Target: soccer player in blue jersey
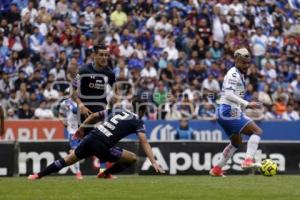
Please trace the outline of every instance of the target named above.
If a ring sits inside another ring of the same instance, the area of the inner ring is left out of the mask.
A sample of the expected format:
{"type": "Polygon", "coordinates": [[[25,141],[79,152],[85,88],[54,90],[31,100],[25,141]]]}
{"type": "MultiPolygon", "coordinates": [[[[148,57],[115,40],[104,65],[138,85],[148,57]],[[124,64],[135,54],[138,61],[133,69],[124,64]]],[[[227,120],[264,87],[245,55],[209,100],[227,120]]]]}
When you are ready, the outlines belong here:
{"type": "MultiPolygon", "coordinates": [[[[91,113],[98,112],[102,110],[106,109],[107,101],[107,91],[112,88],[115,81],[115,77],[112,64],[107,47],[103,44],[99,44],[94,46],[93,51],[93,62],[88,64],[81,67],[80,68],[78,73],[72,84],[74,89],[72,95],[72,97],[77,104],[80,114],[79,124],[85,120],[91,113]]],[[[91,129],[86,129],[87,133],[91,129]]],[[[106,164],[101,161],[102,165],[106,164]]]]}
{"type": "Polygon", "coordinates": [[[111,61],[109,58],[109,52],[106,46],[102,44],[94,46],[93,50],[94,58],[93,62],[83,66],[80,68],[78,73],[72,84],[74,89],[72,95],[72,97],[77,103],[83,118],[83,121],[90,113],[98,112],[105,109],[107,102],[107,90],[109,86],[112,87],[115,82],[115,77],[111,61]]]}
{"type": "Polygon", "coordinates": [[[89,116],[79,128],[76,132],[76,137],[80,138],[85,135],[85,128],[89,125],[91,125],[101,121],[102,122],[90,131],[82,140],[78,147],[71,153],[62,159],[57,160],[48,166],[48,167],[37,174],[28,175],[28,180],[36,180],[55,172],[57,172],[65,167],[73,164],[80,160],[94,155],[103,161],[116,162],[112,166],[101,173],[98,177],[106,178],[111,176],[116,173],[120,172],[134,164],[137,160],[137,156],[132,152],[119,148],[115,146],[121,139],[133,133],[136,133],[143,149],[146,155],[149,159],[156,172],[161,173],[165,173],[163,169],[159,166],[154,158],[152,150],[146,138],[144,122],[140,118],[139,116],[128,110],[116,107],[114,108],[94,113],[89,116]]]}
{"type": "Polygon", "coordinates": [[[260,165],[254,162],[254,157],[258,147],[261,137],[262,131],[256,124],[256,123],[246,116],[242,111],[246,108],[261,108],[261,104],[257,102],[249,102],[243,99],[246,88],[245,79],[245,75],[249,67],[251,58],[249,52],[245,47],[234,51],[235,64],[236,65],[229,70],[224,78],[221,97],[217,112],[218,117],[217,121],[222,127],[230,139],[230,143],[223,151],[222,157],[214,167],[210,171],[211,176],[224,176],[222,168],[232,156],[242,143],[241,133],[250,136],[248,142],[245,160],[241,164],[242,169],[257,167],[260,165]]]}

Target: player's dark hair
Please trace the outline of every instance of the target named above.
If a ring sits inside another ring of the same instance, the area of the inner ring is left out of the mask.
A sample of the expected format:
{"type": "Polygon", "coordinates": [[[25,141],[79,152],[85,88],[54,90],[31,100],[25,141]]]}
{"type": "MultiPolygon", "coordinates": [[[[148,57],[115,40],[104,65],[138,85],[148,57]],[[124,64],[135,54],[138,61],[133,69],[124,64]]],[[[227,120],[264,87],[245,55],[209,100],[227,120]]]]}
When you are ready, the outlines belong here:
{"type": "Polygon", "coordinates": [[[143,99],[139,96],[135,95],[132,101],[132,104],[134,113],[138,114],[139,118],[141,118],[145,115],[147,108],[147,101],[143,99]]]}
{"type": "Polygon", "coordinates": [[[101,43],[100,44],[94,45],[93,50],[95,52],[99,50],[106,50],[107,48],[105,44],[101,43]]]}

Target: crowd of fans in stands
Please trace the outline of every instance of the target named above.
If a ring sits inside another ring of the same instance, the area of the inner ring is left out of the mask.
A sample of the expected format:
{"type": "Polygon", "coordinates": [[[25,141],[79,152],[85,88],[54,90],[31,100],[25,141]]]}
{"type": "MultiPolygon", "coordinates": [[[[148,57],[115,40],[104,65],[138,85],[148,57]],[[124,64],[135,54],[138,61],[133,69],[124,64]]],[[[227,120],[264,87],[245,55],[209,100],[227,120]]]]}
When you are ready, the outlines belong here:
{"type": "Polygon", "coordinates": [[[38,118],[47,119],[55,117],[55,105],[63,95],[68,83],[72,81],[80,66],[93,61],[92,45],[104,41],[109,49],[117,80],[126,81],[134,87],[134,92],[153,103],[153,107],[149,109],[147,119],[178,119],[189,116],[195,119],[214,119],[215,106],[221,91],[222,80],[228,69],[234,65],[233,52],[240,47],[247,47],[252,52],[253,62],[248,72],[245,99],[249,101],[256,100],[263,103],[265,109],[258,111],[248,110],[248,115],[256,119],[277,120],[299,120],[300,106],[300,10],[296,9],[286,0],[273,1],[269,0],[188,0],[177,1],[157,0],[126,0],[122,1],[94,0],[81,0],[76,1],[66,0],[2,0],[0,4],[0,100],[8,119],[17,119],[38,118]]]}

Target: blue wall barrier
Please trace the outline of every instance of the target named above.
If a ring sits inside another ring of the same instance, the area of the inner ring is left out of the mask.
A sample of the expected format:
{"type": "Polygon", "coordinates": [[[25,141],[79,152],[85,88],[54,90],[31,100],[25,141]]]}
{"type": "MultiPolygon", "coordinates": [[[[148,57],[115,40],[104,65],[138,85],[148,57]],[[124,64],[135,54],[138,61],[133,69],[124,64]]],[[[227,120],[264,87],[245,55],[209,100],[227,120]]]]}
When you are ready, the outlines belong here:
{"type": "MultiPolygon", "coordinates": [[[[256,123],[263,129],[263,133],[262,140],[300,140],[300,121],[286,122],[282,122],[262,121],[256,123]]],[[[219,125],[216,121],[205,121],[191,120],[189,123],[190,127],[194,129],[195,137],[195,141],[221,141],[228,140],[227,136],[219,125]]],[[[176,130],[179,126],[179,121],[169,121],[157,120],[155,121],[145,121],[147,132],[147,137],[152,141],[171,141],[175,139],[176,130]]],[[[134,135],[128,137],[128,139],[137,139],[134,135]]]]}

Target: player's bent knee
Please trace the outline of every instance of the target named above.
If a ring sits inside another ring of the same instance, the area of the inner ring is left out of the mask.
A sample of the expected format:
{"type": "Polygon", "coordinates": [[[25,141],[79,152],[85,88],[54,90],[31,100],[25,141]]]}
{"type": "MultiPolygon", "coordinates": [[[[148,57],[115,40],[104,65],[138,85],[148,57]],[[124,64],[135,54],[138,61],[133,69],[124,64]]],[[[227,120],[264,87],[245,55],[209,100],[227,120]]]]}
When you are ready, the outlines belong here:
{"type": "Polygon", "coordinates": [[[123,153],[120,161],[123,162],[133,164],[136,162],[137,162],[137,157],[135,153],[125,150],[123,150],[123,153]]]}
{"type": "Polygon", "coordinates": [[[131,157],[129,161],[132,165],[133,164],[137,162],[137,158],[136,154],[132,153],[131,157]]]}

